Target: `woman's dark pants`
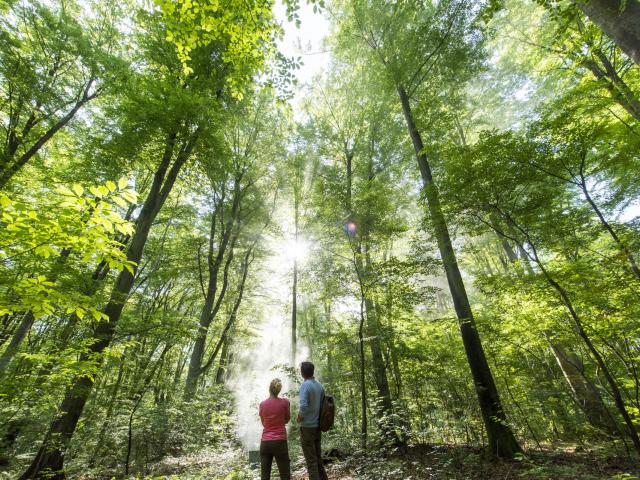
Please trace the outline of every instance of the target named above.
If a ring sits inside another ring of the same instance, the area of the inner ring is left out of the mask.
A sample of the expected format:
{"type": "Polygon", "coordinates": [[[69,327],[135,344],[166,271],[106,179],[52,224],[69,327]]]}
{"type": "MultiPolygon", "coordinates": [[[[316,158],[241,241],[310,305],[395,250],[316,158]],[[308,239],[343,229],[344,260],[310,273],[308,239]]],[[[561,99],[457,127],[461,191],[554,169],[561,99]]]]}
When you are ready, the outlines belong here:
{"type": "Polygon", "coordinates": [[[261,480],[271,480],[271,470],[274,457],[276,461],[280,475],[280,480],[290,480],[291,476],[290,469],[290,460],[288,452],[288,445],[286,440],[276,440],[272,441],[262,441],[260,445],[261,469],[261,480]]]}

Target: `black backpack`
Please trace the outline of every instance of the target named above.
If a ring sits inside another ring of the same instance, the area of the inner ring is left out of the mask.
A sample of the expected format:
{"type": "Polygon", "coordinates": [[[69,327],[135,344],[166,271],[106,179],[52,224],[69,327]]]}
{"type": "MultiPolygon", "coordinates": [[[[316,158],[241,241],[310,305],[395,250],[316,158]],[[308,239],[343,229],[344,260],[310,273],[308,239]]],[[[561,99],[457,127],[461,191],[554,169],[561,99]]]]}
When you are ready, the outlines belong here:
{"type": "Polygon", "coordinates": [[[321,403],[320,413],[319,426],[322,432],[326,432],[331,429],[334,423],[335,411],[335,404],[334,399],[331,395],[326,395],[323,391],[323,395],[321,403]]]}

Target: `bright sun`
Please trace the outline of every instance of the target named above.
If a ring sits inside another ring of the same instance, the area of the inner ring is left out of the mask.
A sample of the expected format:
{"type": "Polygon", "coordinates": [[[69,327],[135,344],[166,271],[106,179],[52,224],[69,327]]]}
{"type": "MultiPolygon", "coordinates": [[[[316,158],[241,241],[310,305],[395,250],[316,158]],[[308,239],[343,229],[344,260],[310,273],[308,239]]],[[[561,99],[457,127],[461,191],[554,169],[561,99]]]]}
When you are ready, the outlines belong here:
{"type": "Polygon", "coordinates": [[[283,242],[282,249],[282,253],[284,257],[292,261],[297,260],[299,264],[305,263],[308,257],[309,253],[309,244],[306,240],[299,239],[297,241],[294,239],[289,239],[283,242]]]}

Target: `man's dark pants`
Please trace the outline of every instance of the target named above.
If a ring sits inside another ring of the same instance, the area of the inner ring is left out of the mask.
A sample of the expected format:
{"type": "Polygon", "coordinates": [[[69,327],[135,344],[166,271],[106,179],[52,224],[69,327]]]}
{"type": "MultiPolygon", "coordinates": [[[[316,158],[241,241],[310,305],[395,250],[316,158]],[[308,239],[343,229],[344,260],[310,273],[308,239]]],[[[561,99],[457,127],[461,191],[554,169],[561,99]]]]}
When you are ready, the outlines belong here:
{"type": "Polygon", "coordinates": [[[309,480],[328,480],[328,478],[321,457],[321,432],[320,428],[309,428],[301,427],[301,444],[307,467],[309,476],[309,480]]]}
{"type": "Polygon", "coordinates": [[[288,445],[286,440],[274,440],[272,441],[263,441],[260,445],[261,469],[261,480],[270,480],[273,460],[274,456],[275,457],[281,480],[290,480],[291,476],[290,469],[290,461],[288,451],[288,445]]]}

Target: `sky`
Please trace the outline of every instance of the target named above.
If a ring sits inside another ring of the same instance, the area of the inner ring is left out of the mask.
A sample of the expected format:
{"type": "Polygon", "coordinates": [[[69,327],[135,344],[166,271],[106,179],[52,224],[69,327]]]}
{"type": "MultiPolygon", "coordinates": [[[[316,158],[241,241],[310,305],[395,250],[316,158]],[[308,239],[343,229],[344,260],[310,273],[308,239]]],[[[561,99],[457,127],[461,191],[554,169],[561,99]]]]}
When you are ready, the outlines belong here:
{"type": "MultiPolygon", "coordinates": [[[[295,73],[300,85],[310,84],[314,76],[320,73],[329,64],[330,54],[324,49],[323,39],[329,32],[329,23],[322,13],[313,13],[313,6],[304,0],[300,0],[300,6],[298,13],[301,24],[298,29],[294,22],[288,22],[286,17],[285,8],[281,1],[277,3],[275,11],[276,17],[284,28],[284,39],[278,43],[279,50],[287,57],[295,56],[301,57],[303,65],[295,73]]],[[[299,89],[293,103],[294,109],[299,101],[303,89],[299,89]]]]}

